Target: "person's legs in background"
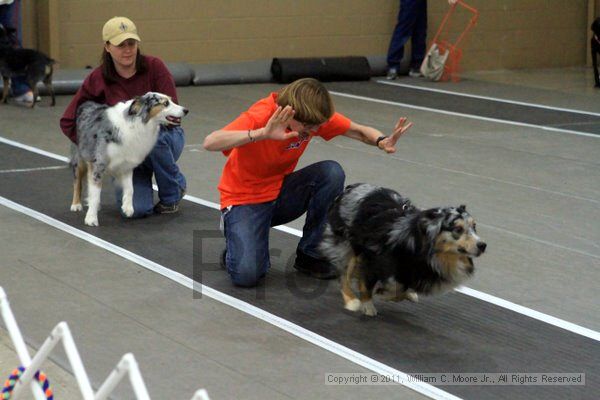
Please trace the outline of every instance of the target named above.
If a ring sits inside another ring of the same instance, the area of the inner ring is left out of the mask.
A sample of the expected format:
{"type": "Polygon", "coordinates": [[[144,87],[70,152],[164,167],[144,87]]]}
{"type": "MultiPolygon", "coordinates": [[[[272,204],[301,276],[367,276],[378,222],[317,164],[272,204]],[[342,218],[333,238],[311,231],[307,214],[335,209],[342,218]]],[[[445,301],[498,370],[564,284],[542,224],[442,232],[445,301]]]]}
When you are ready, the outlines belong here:
{"type": "Polygon", "coordinates": [[[413,77],[421,76],[420,67],[425,56],[426,50],[427,22],[427,0],[418,0],[415,9],[415,21],[411,38],[411,58],[409,75],[413,77]]]}
{"type": "Polygon", "coordinates": [[[401,0],[398,14],[397,23],[391,38],[387,56],[388,72],[387,79],[395,79],[398,75],[398,70],[404,54],[404,47],[409,38],[412,36],[414,27],[417,17],[418,3],[427,1],[425,0],[401,0]]]}
{"type": "Polygon", "coordinates": [[[181,172],[177,164],[177,162],[183,150],[185,142],[185,137],[183,129],[178,126],[166,128],[161,126],[157,142],[148,157],[152,167],[158,188],[159,203],[155,206],[155,212],[160,213],[172,213],[177,212],[179,203],[185,193],[187,185],[185,177],[181,172]]]}

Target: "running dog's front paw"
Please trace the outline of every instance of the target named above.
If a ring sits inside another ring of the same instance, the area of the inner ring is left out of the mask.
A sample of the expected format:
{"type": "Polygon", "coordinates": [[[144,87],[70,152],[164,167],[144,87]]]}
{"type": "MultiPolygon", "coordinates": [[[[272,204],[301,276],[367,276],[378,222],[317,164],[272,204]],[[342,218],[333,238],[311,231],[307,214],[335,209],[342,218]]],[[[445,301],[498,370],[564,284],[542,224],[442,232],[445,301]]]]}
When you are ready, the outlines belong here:
{"type": "Polygon", "coordinates": [[[83,209],[81,202],[76,204],[72,204],[70,208],[71,211],[74,212],[82,211],[83,209]]]}
{"type": "Polygon", "coordinates": [[[377,311],[373,303],[374,302],[370,300],[363,303],[362,304],[362,309],[364,314],[368,316],[375,316],[377,315],[377,311]]]}
{"type": "Polygon", "coordinates": [[[134,213],[134,209],[132,205],[133,204],[123,204],[121,208],[121,209],[123,213],[126,217],[132,217],[134,213]]]}
{"type": "Polygon", "coordinates": [[[88,211],[88,213],[86,216],[84,221],[85,225],[92,226],[99,226],[97,215],[93,214],[90,214],[88,211]]]}
{"type": "Polygon", "coordinates": [[[411,290],[407,290],[404,295],[407,300],[411,302],[417,303],[419,300],[418,294],[415,291],[411,290]]]}
{"type": "Polygon", "coordinates": [[[361,308],[361,301],[358,299],[352,299],[345,304],[345,309],[355,312],[360,310],[361,308]]]}

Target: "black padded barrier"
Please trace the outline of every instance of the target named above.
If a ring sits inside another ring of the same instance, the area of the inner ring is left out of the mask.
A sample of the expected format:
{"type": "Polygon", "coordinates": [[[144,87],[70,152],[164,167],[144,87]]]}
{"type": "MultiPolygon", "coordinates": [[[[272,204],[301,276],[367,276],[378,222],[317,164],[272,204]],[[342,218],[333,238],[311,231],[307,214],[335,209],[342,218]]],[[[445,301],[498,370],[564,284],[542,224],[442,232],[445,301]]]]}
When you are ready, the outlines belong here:
{"type": "Polygon", "coordinates": [[[253,61],[246,61],[234,63],[212,64],[201,64],[192,66],[194,73],[193,85],[197,86],[206,85],[233,84],[262,83],[268,83],[272,81],[270,70],[271,60],[257,60],[253,61]]]}
{"type": "Polygon", "coordinates": [[[324,82],[331,81],[354,81],[369,80],[371,76],[371,70],[369,62],[366,57],[358,56],[349,56],[345,57],[302,58],[273,58],[271,66],[271,72],[275,81],[282,83],[288,83],[301,78],[310,77],[317,79],[324,82]]]}

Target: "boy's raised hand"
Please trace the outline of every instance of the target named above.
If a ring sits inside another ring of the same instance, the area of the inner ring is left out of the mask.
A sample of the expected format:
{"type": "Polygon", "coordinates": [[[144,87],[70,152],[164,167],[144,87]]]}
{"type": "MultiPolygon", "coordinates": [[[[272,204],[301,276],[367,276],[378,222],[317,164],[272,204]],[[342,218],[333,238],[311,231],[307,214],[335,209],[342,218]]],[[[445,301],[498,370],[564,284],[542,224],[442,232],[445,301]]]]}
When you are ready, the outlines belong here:
{"type": "Polygon", "coordinates": [[[413,124],[412,122],[407,122],[407,117],[401,117],[398,121],[395,126],[392,134],[388,137],[380,142],[382,149],[388,153],[394,153],[396,150],[395,145],[398,140],[413,124]]]}
{"type": "Polygon", "coordinates": [[[279,106],[273,115],[272,115],[264,129],[264,134],[266,138],[276,140],[286,140],[298,136],[300,132],[294,131],[290,132],[286,132],[286,130],[289,126],[290,122],[293,118],[294,114],[293,108],[289,105],[283,108],[279,106]]]}

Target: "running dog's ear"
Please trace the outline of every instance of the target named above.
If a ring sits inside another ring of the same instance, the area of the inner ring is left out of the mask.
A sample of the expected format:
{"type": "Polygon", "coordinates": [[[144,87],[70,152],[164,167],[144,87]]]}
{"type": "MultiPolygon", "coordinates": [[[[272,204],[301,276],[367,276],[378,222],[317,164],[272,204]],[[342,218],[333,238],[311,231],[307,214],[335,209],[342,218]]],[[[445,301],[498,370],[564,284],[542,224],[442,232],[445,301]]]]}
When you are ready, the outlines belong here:
{"type": "Polygon", "coordinates": [[[427,219],[432,220],[438,218],[443,215],[443,210],[439,208],[435,208],[427,210],[424,211],[424,215],[427,219]]]}
{"type": "Polygon", "coordinates": [[[462,214],[462,213],[466,212],[466,205],[460,205],[457,209],[458,212],[462,214]]]}
{"type": "Polygon", "coordinates": [[[421,233],[433,239],[437,233],[440,229],[443,219],[444,211],[439,208],[432,208],[424,211],[419,219],[418,226],[421,233]]]}
{"type": "Polygon", "coordinates": [[[143,107],[140,96],[136,96],[130,106],[128,110],[128,115],[138,115],[141,111],[143,107]]]}

